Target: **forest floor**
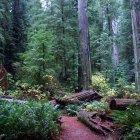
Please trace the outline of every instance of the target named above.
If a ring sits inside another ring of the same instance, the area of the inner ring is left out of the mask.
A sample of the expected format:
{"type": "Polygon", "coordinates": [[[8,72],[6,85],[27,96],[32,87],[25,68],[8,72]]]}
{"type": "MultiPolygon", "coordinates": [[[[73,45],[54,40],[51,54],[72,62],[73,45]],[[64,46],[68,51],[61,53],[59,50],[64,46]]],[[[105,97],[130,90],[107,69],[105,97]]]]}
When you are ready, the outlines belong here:
{"type": "Polygon", "coordinates": [[[92,131],[82,123],[76,119],[78,118],[76,117],[63,116],[62,119],[62,131],[60,137],[60,139],[58,140],[106,140],[109,138],[102,136],[101,136],[92,131]]]}

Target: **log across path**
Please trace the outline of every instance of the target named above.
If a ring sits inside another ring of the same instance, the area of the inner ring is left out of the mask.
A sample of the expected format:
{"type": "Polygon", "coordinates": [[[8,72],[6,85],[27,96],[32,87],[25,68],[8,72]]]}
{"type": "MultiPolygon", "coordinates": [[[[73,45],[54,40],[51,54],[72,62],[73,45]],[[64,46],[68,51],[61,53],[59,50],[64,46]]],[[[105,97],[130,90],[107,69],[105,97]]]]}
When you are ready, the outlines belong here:
{"type": "Polygon", "coordinates": [[[103,136],[97,134],[92,131],[86,126],[84,124],[77,120],[77,117],[71,117],[63,116],[62,119],[62,131],[60,137],[60,139],[58,140],[107,140],[107,138],[103,136]]]}

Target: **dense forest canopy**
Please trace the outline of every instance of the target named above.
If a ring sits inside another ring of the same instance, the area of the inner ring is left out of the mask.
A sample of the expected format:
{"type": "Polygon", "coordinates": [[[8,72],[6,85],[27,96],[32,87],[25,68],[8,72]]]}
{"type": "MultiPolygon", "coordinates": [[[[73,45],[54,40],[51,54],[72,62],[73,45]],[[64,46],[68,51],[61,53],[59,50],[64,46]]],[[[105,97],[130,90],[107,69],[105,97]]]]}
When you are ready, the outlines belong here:
{"type": "Polygon", "coordinates": [[[64,87],[69,89],[78,91],[79,90],[91,88],[91,75],[98,73],[100,73],[109,79],[110,84],[113,86],[120,80],[132,83],[135,83],[138,90],[140,89],[139,72],[139,35],[138,31],[139,27],[139,0],[102,0],[98,1],[68,0],[23,0],[0,0],[0,58],[2,63],[15,82],[18,81],[32,85],[43,85],[45,88],[45,84],[48,83],[48,77],[51,76],[64,87]],[[83,5],[87,10],[82,9],[83,5]]]}

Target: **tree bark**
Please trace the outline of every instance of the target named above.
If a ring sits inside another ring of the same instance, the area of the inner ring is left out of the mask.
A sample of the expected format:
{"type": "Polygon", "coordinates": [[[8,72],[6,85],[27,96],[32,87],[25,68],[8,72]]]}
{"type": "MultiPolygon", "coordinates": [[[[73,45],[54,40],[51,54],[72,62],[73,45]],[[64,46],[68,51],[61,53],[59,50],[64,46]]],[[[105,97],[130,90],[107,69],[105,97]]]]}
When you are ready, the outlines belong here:
{"type": "Polygon", "coordinates": [[[59,98],[61,99],[56,99],[56,102],[63,106],[70,104],[82,104],[82,103],[91,101],[95,100],[99,100],[103,97],[99,95],[99,94],[92,90],[87,90],[89,91],[86,91],[74,94],[67,97],[59,98]]]}
{"type": "Polygon", "coordinates": [[[81,110],[81,111],[77,113],[78,119],[82,121],[84,123],[94,131],[98,133],[103,135],[107,135],[113,132],[114,127],[113,124],[112,120],[105,114],[104,115],[105,118],[102,118],[102,113],[101,115],[96,112],[87,112],[83,110],[81,110]]]}
{"type": "Polygon", "coordinates": [[[119,49],[117,45],[116,39],[117,31],[118,33],[117,29],[118,30],[117,24],[117,20],[113,19],[112,20],[112,46],[113,52],[112,53],[113,57],[112,55],[113,59],[113,62],[115,66],[118,66],[119,64],[119,49]]]}
{"type": "Polygon", "coordinates": [[[140,60],[139,62],[140,56],[140,50],[139,46],[140,40],[140,35],[139,31],[140,27],[140,10],[136,7],[140,4],[140,0],[130,0],[132,8],[131,13],[132,24],[133,38],[134,55],[135,61],[135,82],[137,90],[140,90],[140,72],[139,74],[140,68],[140,60]]]}
{"type": "Polygon", "coordinates": [[[136,101],[138,100],[132,99],[112,99],[110,102],[110,109],[115,110],[126,110],[128,106],[136,104],[139,104],[140,102],[136,101]]]}
{"type": "MultiPolygon", "coordinates": [[[[67,78],[67,73],[66,60],[66,48],[65,44],[63,40],[63,39],[62,37],[61,43],[63,47],[63,60],[62,73],[62,77],[65,82],[67,78]]],[[[65,23],[64,14],[64,0],[60,0],[61,15],[61,20],[62,24],[61,22],[62,26],[62,36],[64,37],[65,36],[65,32],[64,21],[65,23]]]]}
{"type": "Polygon", "coordinates": [[[87,8],[88,0],[78,0],[78,14],[79,20],[80,36],[80,51],[81,61],[83,80],[83,88],[85,89],[89,89],[89,88],[91,84],[91,70],[90,53],[90,49],[89,32],[89,26],[87,12],[87,8]]]}
{"type": "Polygon", "coordinates": [[[110,14],[110,9],[108,8],[108,4],[107,7],[106,12],[108,16],[107,21],[108,19],[108,24],[109,36],[113,37],[112,38],[112,57],[114,66],[117,67],[119,64],[119,60],[120,62],[119,57],[119,49],[117,45],[116,38],[116,37],[118,30],[117,23],[117,19],[112,17],[110,14]]]}

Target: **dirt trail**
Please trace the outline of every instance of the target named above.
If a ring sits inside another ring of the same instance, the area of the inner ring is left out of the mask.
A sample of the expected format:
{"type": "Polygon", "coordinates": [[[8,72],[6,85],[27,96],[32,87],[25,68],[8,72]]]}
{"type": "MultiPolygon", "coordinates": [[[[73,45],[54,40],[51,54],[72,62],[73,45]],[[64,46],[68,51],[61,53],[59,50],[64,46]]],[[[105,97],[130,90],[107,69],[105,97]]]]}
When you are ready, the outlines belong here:
{"type": "Polygon", "coordinates": [[[69,117],[63,116],[62,119],[63,124],[62,125],[62,133],[59,140],[104,140],[108,139],[104,137],[97,134],[92,131],[82,123],[76,119],[78,118],[76,117],[69,117]]]}

